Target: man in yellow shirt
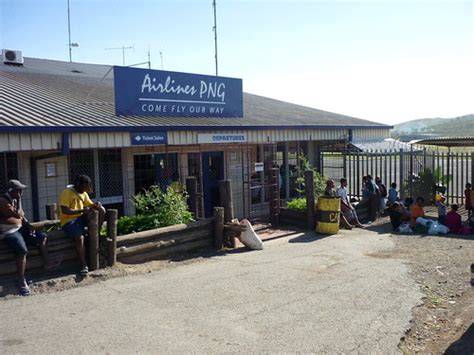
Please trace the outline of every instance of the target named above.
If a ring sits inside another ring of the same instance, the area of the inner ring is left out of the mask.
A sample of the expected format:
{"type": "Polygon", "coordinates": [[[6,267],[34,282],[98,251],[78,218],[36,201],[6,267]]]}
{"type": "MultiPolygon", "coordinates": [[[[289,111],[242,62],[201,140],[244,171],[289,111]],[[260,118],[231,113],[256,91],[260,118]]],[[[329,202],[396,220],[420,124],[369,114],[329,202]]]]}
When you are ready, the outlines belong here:
{"type": "Polygon", "coordinates": [[[99,212],[99,231],[105,216],[105,210],[99,202],[95,203],[91,200],[88,193],[92,193],[92,183],[90,178],[86,175],[79,175],[75,180],[73,185],[68,185],[62,192],[59,199],[59,214],[61,226],[66,235],[74,239],[76,249],[80,263],[80,273],[85,276],[89,271],[86,261],[85,254],[84,239],[85,231],[84,229],[87,224],[86,213],[90,208],[96,208],[99,212]]]}

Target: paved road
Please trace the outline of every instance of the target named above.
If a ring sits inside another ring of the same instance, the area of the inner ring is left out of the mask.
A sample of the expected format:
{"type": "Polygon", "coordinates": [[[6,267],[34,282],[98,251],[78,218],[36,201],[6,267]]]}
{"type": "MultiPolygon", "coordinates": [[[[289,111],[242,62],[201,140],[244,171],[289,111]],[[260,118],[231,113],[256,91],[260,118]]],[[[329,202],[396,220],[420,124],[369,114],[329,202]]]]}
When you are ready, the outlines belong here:
{"type": "Polygon", "coordinates": [[[407,268],[400,260],[376,256],[376,252],[393,248],[390,236],[367,231],[345,231],[340,235],[318,239],[311,233],[266,242],[264,251],[251,251],[210,258],[199,262],[168,268],[148,274],[117,278],[87,286],[50,294],[41,294],[26,298],[13,298],[0,301],[0,353],[128,353],[132,352],[173,353],[180,352],[211,353],[234,352],[329,352],[333,353],[352,352],[399,353],[397,345],[411,319],[411,308],[419,302],[422,296],[416,284],[408,277],[407,268]]]}

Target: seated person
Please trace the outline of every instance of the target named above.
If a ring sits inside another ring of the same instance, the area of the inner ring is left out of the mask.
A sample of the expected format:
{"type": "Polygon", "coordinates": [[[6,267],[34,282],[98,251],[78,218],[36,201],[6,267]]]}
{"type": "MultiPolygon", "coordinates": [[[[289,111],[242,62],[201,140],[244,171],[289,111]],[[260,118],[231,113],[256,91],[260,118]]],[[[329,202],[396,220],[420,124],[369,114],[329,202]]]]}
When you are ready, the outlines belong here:
{"type": "Polygon", "coordinates": [[[389,211],[390,220],[394,230],[397,230],[400,225],[404,222],[409,222],[411,217],[409,212],[402,209],[402,207],[398,201],[395,201],[390,208],[389,211]]]}
{"type": "Polygon", "coordinates": [[[425,201],[423,197],[418,197],[415,202],[415,203],[411,205],[410,209],[411,217],[411,226],[414,227],[416,226],[416,219],[419,217],[425,217],[425,213],[423,208],[425,201]]]}
{"type": "Polygon", "coordinates": [[[445,203],[446,198],[442,195],[438,194],[435,197],[435,204],[438,210],[438,222],[443,225],[446,225],[446,208],[447,210],[445,203]]]}
{"type": "MultiPolygon", "coordinates": [[[[330,198],[338,198],[336,193],[334,180],[330,179],[329,178],[326,182],[326,186],[325,191],[323,197],[330,198]]],[[[343,227],[347,229],[351,229],[355,226],[350,223],[349,222],[341,211],[340,214],[340,223],[343,227]]]]}
{"type": "Polygon", "coordinates": [[[340,186],[336,190],[336,195],[341,198],[341,212],[346,219],[350,224],[360,228],[365,228],[358,219],[358,217],[355,209],[352,205],[350,200],[348,196],[347,185],[347,178],[340,178],[340,186]]]}
{"type": "Polygon", "coordinates": [[[447,213],[446,218],[446,226],[449,228],[450,232],[458,234],[462,233],[464,228],[462,224],[462,220],[461,215],[457,212],[459,207],[456,203],[451,206],[451,211],[447,213]]]}

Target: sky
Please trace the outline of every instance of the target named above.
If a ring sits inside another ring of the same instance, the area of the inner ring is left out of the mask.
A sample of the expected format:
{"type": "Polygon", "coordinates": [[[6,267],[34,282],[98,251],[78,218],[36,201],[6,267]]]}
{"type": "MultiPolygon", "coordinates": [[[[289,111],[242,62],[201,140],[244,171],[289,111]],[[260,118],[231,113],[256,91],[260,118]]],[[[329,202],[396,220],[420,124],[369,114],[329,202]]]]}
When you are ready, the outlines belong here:
{"type": "MultiPolygon", "coordinates": [[[[228,77],[243,78],[243,91],[319,109],[388,124],[394,124],[414,119],[438,117],[448,118],[474,113],[474,1],[401,0],[397,1],[375,0],[358,1],[280,0],[217,0],[217,18],[218,75],[228,77]]],[[[122,66],[124,52],[126,66],[146,62],[149,50],[153,69],[215,75],[214,18],[212,0],[69,0],[71,42],[80,46],[72,48],[72,61],[122,66]]],[[[67,0],[0,0],[0,48],[21,50],[24,56],[69,61],[67,0]]]]}

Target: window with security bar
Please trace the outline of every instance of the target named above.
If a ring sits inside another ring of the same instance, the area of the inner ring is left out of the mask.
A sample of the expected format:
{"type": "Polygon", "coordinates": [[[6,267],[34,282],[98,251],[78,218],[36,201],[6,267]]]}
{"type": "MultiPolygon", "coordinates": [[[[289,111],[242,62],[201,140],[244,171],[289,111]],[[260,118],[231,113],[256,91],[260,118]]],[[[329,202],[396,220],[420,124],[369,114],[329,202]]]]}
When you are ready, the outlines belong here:
{"type": "Polygon", "coordinates": [[[6,192],[7,182],[11,179],[18,179],[18,164],[17,157],[16,153],[1,153],[0,158],[0,193],[6,192]]]}
{"type": "Polygon", "coordinates": [[[167,154],[152,154],[134,155],[134,162],[135,184],[135,193],[145,190],[154,185],[159,187],[164,190],[173,182],[179,182],[179,176],[178,153],[169,153],[167,154]]]}
{"type": "MultiPolygon", "coordinates": [[[[118,197],[112,201],[110,199],[109,202],[122,202],[123,188],[122,160],[120,149],[99,149],[95,154],[94,150],[71,150],[69,157],[69,177],[72,184],[78,175],[86,175],[91,178],[94,189],[94,193],[91,194],[91,198],[97,198],[104,199],[118,197]]],[[[102,203],[107,203],[107,200],[102,203]]]]}

